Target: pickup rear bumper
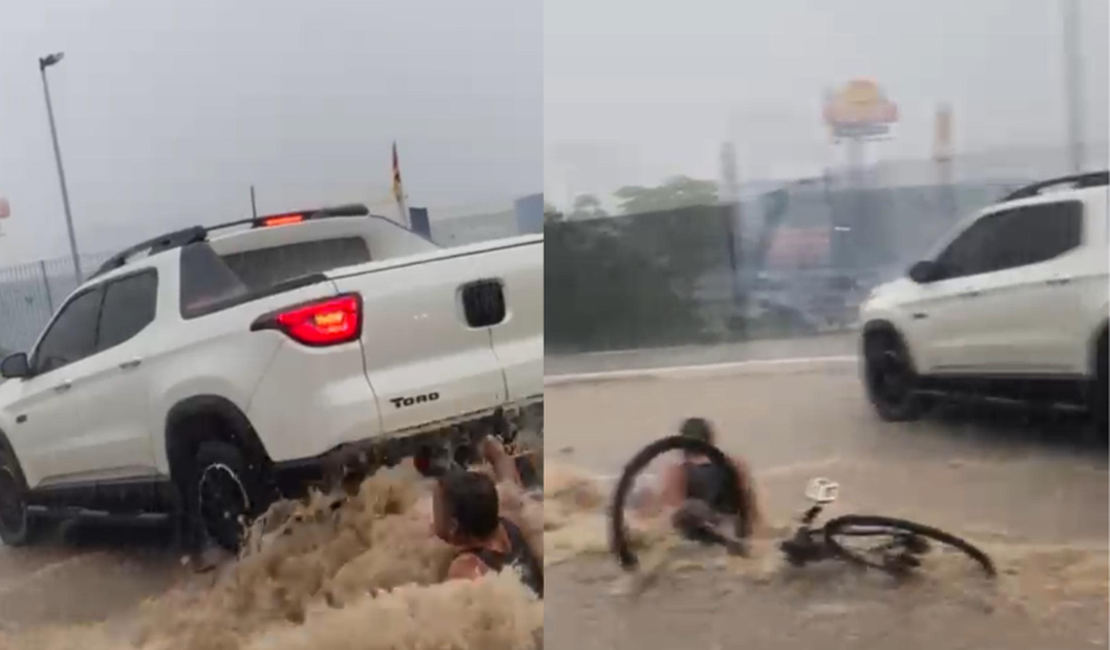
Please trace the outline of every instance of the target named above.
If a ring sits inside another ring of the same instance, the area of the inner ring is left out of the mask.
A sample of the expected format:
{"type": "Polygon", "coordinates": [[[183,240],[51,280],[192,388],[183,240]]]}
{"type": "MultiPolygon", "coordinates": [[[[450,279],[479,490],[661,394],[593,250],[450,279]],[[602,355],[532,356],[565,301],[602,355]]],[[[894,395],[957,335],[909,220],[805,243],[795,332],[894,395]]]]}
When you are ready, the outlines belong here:
{"type": "Polygon", "coordinates": [[[472,438],[466,432],[454,429],[420,433],[407,436],[372,438],[342,444],[318,456],[275,463],[273,470],[274,477],[282,494],[288,497],[302,496],[311,486],[329,490],[342,485],[348,488],[355,487],[366,476],[382,468],[394,466],[405,459],[432,453],[445,447],[460,447],[472,438]]]}
{"type": "MultiPolygon", "coordinates": [[[[482,436],[506,432],[510,425],[502,411],[498,411],[484,417],[430,430],[364,439],[342,444],[318,456],[275,463],[272,469],[275,482],[283,495],[291,499],[303,496],[309,488],[314,487],[327,491],[341,487],[350,493],[354,493],[365,477],[380,469],[394,466],[407,458],[422,459],[437,467],[443,459],[453,459],[456,464],[468,464],[476,459],[476,443],[482,436]]],[[[539,483],[542,472],[542,448],[516,457],[518,470],[526,486],[539,483]]]]}

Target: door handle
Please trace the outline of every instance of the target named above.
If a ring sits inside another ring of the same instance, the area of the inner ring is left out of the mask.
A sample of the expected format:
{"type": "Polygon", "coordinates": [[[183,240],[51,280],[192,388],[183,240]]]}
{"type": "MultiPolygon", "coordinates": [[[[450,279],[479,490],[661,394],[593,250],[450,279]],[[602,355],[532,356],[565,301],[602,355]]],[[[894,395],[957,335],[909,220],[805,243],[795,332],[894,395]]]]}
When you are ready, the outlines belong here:
{"type": "Polygon", "coordinates": [[[65,380],[59,384],[54,387],[55,392],[60,393],[66,392],[71,389],[72,385],[71,381],[65,380]]]}
{"type": "Polygon", "coordinates": [[[981,294],[979,290],[969,290],[971,291],[964,292],[959,294],[959,297],[966,298],[972,298],[977,297],[981,294]]]}
{"type": "Polygon", "coordinates": [[[1061,277],[1057,277],[1046,280],[1046,284],[1052,286],[1060,286],[1069,284],[1073,278],[1066,276],[1061,277]]]}
{"type": "Polygon", "coordinates": [[[124,370],[131,369],[138,367],[142,362],[142,358],[136,358],[120,363],[119,368],[124,370]]]}

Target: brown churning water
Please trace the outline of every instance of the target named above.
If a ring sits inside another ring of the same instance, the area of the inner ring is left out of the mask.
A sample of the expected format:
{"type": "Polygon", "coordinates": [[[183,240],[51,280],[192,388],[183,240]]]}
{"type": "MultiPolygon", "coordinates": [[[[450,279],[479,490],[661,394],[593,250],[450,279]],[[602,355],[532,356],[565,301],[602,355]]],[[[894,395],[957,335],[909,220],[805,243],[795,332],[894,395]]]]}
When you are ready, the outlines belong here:
{"type": "MultiPolygon", "coordinates": [[[[542,639],[543,606],[511,571],[472,582],[441,583],[452,550],[431,534],[427,483],[404,471],[390,471],[367,479],[356,496],[344,498],[315,494],[306,503],[280,502],[253,526],[244,555],[201,584],[182,585],[141,605],[137,613],[127,620],[84,625],[41,627],[13,634],[0,633],[0,650],[113,649],[132,647],[153,650],[275,650],[319,648],[359,650],[437,648],[465,650],[527,649],[542,639]]],[[[535,525],[525,526],[532,535],[541,531],[541,505],[511,490],[504,490],[505,507],[520,507],[535,525]]]]}

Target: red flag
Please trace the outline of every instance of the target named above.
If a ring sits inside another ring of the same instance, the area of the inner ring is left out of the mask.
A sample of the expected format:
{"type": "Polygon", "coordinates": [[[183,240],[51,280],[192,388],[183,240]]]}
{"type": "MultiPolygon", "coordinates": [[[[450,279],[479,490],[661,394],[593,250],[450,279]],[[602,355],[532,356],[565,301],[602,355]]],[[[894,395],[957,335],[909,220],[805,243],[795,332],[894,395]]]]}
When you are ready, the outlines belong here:
{"type": "Polygon", "coordinates": [[[392,156],[393,194],[398,206],[400,222],[407,226],[410,222],[410,217],[405,198],[404,189],[403,191],[396,140],[393,143],[392,156]]]}
{"type": "Polygon", "coordinates": [[[404,196],[401,177],[397,147],[396,143],[394,140],[392,151],[392,189],[395,200],[399,202],[403,201],[404,196]]]}

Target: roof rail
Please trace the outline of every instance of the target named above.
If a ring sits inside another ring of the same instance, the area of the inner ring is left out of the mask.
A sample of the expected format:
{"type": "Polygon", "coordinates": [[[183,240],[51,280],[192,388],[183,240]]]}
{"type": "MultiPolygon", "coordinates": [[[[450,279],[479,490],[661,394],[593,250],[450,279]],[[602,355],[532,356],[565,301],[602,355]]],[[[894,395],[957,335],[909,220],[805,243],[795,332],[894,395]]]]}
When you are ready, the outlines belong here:
{"type": "Polygon", "coordinates": [[[325,218],[370,216],[367,206],[360,204],[349,204],[329,208],[305,210],[260,216],[256,218],[244,219],[206,227],[202,226],[195,226],[165,234],[142,242],[112,256],[88,279],[92,279],[125,265],[130,258],[140,253],[146,252],[148,256],[194,243],[205,241],[210,232],[250,224],[252,228],[269,227],[325,218]]]}
{"type": "Polygon", "coordinates": [[[1066,176],[1050,179],[1019,188],[1004,197],[1001,202],[1037,196],[1044,189],[1060,185],[1069,185],[1074,189],[1104,186],[1110,185],[1110,171],[1100,171],[1066,176]]]}

